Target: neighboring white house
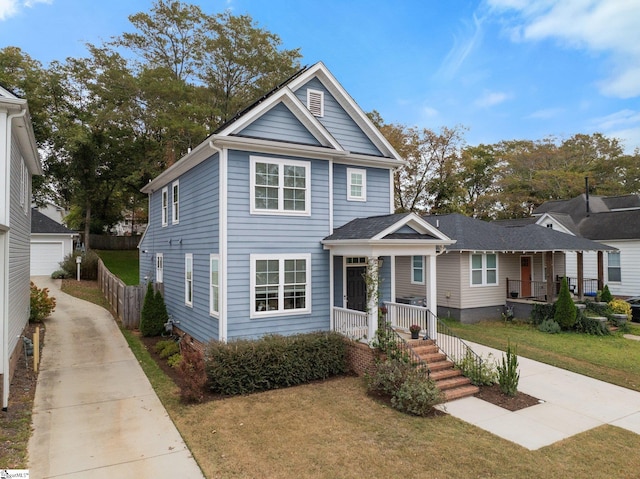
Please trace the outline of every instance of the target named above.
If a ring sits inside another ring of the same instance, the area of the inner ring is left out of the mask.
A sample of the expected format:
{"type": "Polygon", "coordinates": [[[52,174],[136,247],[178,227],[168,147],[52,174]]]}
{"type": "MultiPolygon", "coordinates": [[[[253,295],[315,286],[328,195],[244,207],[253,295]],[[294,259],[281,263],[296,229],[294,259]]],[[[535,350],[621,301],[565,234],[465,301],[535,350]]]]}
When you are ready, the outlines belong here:
{"type": "Polygon", "coordinates": [[[37,205],[33,202],[31,206],[36,209],[41,213],[51,219],[60,224],[63,224],[65,217],[69,214],[69,210],[55,204],[48,202],[43,205],[37,205]]]}
{"type": "Polygon", "coordinates": [[[30,239],[31,217],[31,175],[42,175],[42,170],[26,101],[22,99],[0,86],[0,180],[1,184],[0,189],[0,374],[2,378],[2,407],[5,411],[8,406],[10,380],[22,348],[21,336],[28,323],[30,302],[30,239]]]}
{"type": "Polygon", "coordinates": [[[79,235],[35,209],[32,209],[31,226],[31,251],[30,272],[31,276],[50,275],[55,271],[61,269],[60,264],[66,256],[73,252],[73,239],[79,235]]]}

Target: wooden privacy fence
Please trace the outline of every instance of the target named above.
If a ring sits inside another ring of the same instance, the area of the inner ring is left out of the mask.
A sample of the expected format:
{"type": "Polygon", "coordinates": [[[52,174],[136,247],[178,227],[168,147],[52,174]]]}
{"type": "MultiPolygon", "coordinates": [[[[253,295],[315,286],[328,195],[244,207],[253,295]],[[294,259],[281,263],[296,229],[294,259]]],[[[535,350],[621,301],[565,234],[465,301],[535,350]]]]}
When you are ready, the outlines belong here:
{"type": "Polygon", "coordinates": [[[134,329],[139,327],[141,310],[146,292],[144,285],[126,286],[123,281],[118,278],[106,268],[101,259],[98,260],[98,280],[99,286],[106,299],[121,321],[124,327],[128,329],[134,329]]]}

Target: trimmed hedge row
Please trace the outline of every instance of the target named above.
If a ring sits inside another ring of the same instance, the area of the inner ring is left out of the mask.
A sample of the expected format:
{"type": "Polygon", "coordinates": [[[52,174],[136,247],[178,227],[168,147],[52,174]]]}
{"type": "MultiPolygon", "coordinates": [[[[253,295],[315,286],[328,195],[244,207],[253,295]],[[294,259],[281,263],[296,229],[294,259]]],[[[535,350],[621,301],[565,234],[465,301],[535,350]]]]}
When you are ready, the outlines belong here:
{"type": "Polygon", "coordinates": [[[208,345],[206,357],[206,370],[209,387],[213,392],[226,395],[237,395],[297,385],[346,373],[346,345],[342,336],[334,332],[317,332],[290,336],[267,336],[258,340],[240,340],[228,343],[215,342],[208,345]]]}

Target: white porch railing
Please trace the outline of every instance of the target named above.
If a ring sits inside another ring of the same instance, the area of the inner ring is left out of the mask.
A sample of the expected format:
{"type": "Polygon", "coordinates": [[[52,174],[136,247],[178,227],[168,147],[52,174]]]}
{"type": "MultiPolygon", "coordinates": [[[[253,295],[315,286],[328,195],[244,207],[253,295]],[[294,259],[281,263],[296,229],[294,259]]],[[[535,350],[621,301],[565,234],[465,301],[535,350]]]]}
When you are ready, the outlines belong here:
{"type": "Polygon", "coordinates": [[[387,307],[387,321],[389,321],[392,327],[408,331],[411,325],[416,324],[421,326],[421,330],[420,334],[423,335],[428,332],[428,326],[429,310],[423,307],[397,303],[391,302],[385,302],[385,306],[387,307]]]}
{"type": "Polygon", "coordinates": [[[367,337],[368,331],[368,317],[366,312],[335,307],[333,308],[334,322],[334,330],[354,340],[359,341],[367,337]]]}

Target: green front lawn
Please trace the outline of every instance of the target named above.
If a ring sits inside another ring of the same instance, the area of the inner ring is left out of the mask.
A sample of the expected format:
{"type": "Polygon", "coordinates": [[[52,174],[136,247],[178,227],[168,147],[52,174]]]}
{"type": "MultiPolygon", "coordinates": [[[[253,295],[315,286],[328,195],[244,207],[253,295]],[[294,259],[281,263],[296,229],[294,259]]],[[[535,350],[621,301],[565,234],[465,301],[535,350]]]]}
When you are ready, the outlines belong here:
{"type": "MultiPolygon", "coordinates": [[[[549,334],[538,331],[536,327],[527,323],[517,322],[492,321],[472,325],[447,322],[454,332],[464,339],[505,351],[508,343],[516,345],[518,355],[556,366],[631,389],[640,391],[640,341],[635,341],[624,338],[621,333],[616,332],[609,336],[593,336],[571,332],[562,332],[558,334],[549,334]]],[[[640,324],[630,324],[630,334],[640,335],[640,324]]]]}
{"type": "Polygon", "coordinates": [[[128,285],[135,285],[139,284],[139,253],[137,249],[135,250],[97,250],[96,252],[109,270],[128,285]]]}

